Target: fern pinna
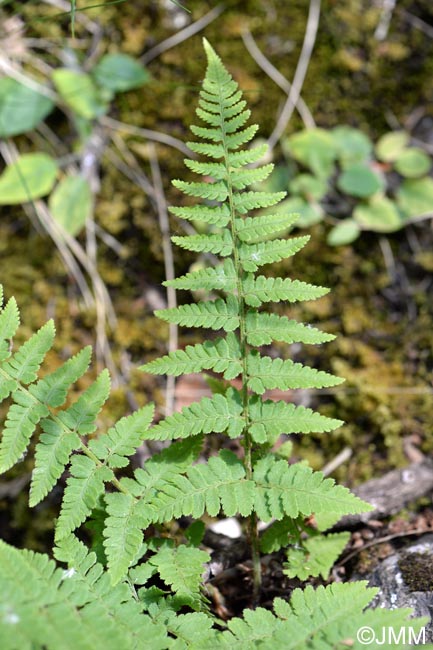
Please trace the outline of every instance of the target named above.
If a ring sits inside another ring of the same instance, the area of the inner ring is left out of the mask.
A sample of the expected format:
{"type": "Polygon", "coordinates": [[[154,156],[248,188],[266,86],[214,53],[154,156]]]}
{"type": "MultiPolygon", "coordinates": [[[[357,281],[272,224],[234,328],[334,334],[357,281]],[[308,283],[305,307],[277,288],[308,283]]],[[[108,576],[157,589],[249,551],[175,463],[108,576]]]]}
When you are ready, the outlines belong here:
{"type": "MultiPolygon", "coordinates": [[[[172,353],[143,366],[148,373],[177,375],[211,369],[229,381],[238,377],[238,389],[226,382],[225,389],[151,426],[153,406],[146,406],[95,436],[99,413],[110,392],[110,379],[106,370],[73,401],[69,392],[90,366],[91,349],[87,347],[49,374],[38,373],[54,341],[55,331],[51,320],[14,352],[14,339],[20,316],[13,297],[3,307],[3,292],[0,286],[0,401],[10,400],[0,445],[0,473],[8,471],[24,457],[36,433],[34,466],[30,487],[30,506],[38,506],[67,471],[66,485],[55,530],[54,560],[48,556],[14,548],[0,540],[0,647],[4,650],[143,650],[224,649],[236,644],[241,648],[330,650],[342,644],[361,649],[355,630],[367,624],[378,636],[384,626],[407,627],[407,611],[363,610],[377,592],[361,583],[294,590],[290,602],[275,599],[272,612],[260,607],[226,623],[212,616],[201,577],[211,556],[200,548],[202,525],[169,539],[166,525],[182,516],[240,515],[247,519],[253,559],[255,599],[260,595],[260,555],[289,546],[284,571],[291,577],[326,576],[347,540],[346,533],[321,534],[344,514],[364,511],[370,507],[346,490],[303,464],[291,464],[271,451],[280,434],[326,432],[336,428],[340,422],[291,403],[262,399],[265,390],[330,386],[341,382],[337,377],[294,362],[265,356],[256,349],[273,341],[319,344],[333,337],[288,318],[259,311],[263,303],[320,298],[327,290],[298,281],[255,275],[262,265],[290,257],[306,244],[308,238],[276,239],[293,224],[293,218],[279,213],[250,217],[248,211],[275,205],[283,196],[247,190],[250,184],[265,179],[272,166],[250,168],[264,153],[263,147],[245,149],[257,127],[243,127],[249,116],[238,88],[209,44],[205,42],[208,65],[197,113],[208,126],[191,128],[205,143],[190,143],[192,151],[208,156],[211,162],[186,161],[193,171],[211,178],[212,182],[175,183],[184,193],[206,200],[206,204],[172,209],[178,217],[206,222],[213,229],[209,234],[173,238],[186,249],[217,254],[225,258],[218,266],[190,273],[169,283],[176,288],[220,292],[220,298],[158,312],[160,318],[183,325],[225,331],[225,335],[172,353]],[[218,433],[243,442],[242,458],[225,449],[198,464],[205,434],[218,433]],[[125,477],[118,474],[144,440],[175,441],[125,477]],[[92,517],[95,525],[94,550],[89,550],[79,538],[78,528],[92,517]],[[257,519],[270,524],[259,540],[257,519]],[[305,519],[314,513],[317,527],[306,526],[305,519]]],[[[411,629],[419,629],[421,621],[410,621],[411,629]]]]}

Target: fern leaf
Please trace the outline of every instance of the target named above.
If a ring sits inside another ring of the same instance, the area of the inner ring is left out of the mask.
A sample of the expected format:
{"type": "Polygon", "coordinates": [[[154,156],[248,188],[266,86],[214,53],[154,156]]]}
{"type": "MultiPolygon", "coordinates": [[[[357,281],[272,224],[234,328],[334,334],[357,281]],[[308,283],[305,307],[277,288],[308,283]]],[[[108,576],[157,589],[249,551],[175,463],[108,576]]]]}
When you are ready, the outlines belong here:
{"type": "Polygon", "coordinates": [[[283,573],[291,578],[297,577],[302,580],[321,575],[324,580],[328,579],[330,570],[346,546],[350,538],[350,532],[341,532],[327,535],[316,535],[311,537],[304,541],[302,547],[293,548],[289,548],[287,555],[288,562],[284,566],[283,573]]]}
{"type": "Polygon", "coordinates": [[[216,372],[224,373],[225,379],[232,379],[239,375],[242,371],[241,351],[238,338],[233,333],[229,333],[225,339],[219,338],[214,341],[207,341],[203,344],[189,345],[183,350],[178,350],[144,365],[139,369],[154,374],[166,374],[177,376],[184,374],[196,373],[206,370],[212,369],[216,372]]]}
{"type": "Polygon", "coordinates": [[[165,321],[188,327],[203,327],[215,330],[223,329],[228,332],[235,330],[239,325],[239,305],[236,297],[232,295],[228,295],[226,300],[220,299],[213,301],[200,302],[196,304],[187,304],[172,309],[156,310],[155,315],[165,321]]]}
{"type": "Polygon", "coordinates": [[[270,164],[255,168],[237,169],[230,172],[230,182],[233,188],[239,190],[244,189],[254,183],[258,183],[264,181],[271,173],[274,167],[274,166],[271,162],[270,164]]]}
{"type": "Polygon", "coordinates": [[[299,532],[295,522],[292,518],[284,517],[282,519],[274,522],[266,528],[260,538],[260,548],[264,553],[268,554],[276,552],[283,548],[287,547],[289,543],[299,539],[299,532]]]}
{"type": "Polygon", "coordinates": [[[171,237],[172,241],[183,249],[196,252],[204,252],[218,254],[224,257],[231,255],[233,248],[233,241],[230,233],[228,230],[224,230],[222,234],[193,235],[187,236],[175,236],[171,237]]]}
{"type": "Polygon", "coordinates": [[[254,244],[241,244],[239,251],[240,262],[245,271],[256,271],[259,267],[269,263],[277,262],[286,259],[295,254],[305,246],[309,239],[309,236],[293,238],[288,240],[276,240],[254,244]]]}
{"type": "Polygon", "coordinates": [[[29,392],[39,401],[52,407],[56,407],[60,406],[65,402],[69,387],[74,383],[87,371],[90,361],[92,350],[90,345],[82,350],[52,373],[29,387],[29,392]]]}
{"type": "Polygon", "coordinates": [[[81,442],[77,433],[70,431],[58,422],[51,419],[45,419],[41,421],[42,432],[35,451],[35,467],[32,473],[29,502],[31,507],[35,506],[47,495],[57,482],[69,461],[70,456],[72,452],[80,447],[81,442]]]}
{"type": "Polygon", "coordinates": [[[125,576],[131,564],[134,560],[143,543],[143,529],[148,526],[148,522],[142,519],[137,509],[138,502],[130,494],[116,493],[110,493],[105,496],[108,516],[106,520],[106,526],[104,530],[104,547],[108,562],[108,566],[111,577],[112,584],[115,584],[125,576]]]}
{"type": "Polygon", "coordinates": [[[61,411],[58,415],[59,420],[67,427],[71,430],[77,432],[81,435],[86,435],[94,432],[96,428],[96,418],[98,413],[108,398],[110,390],[110,377],[108,371],[104,370],[100,374],[96,380],[81,395],[76,402],[65,411],[61,411]]]}
{"type": "MultiPolygon", "coordinates": [[[[275,214],[255,217],[248,217],[241,219],[236,219],[235,224],[237,234],[240,240],[247,243],[257,243],[277,234],[285,231],[291,228],[298,218],[298,214],[290,214],[279,213],[275,214]]],[[[248,171],[256,171],[254,170],[245,170],[248,171]]]]}
{"type": "Polygon", "coordinates": [[[243,294],[245,301],[249,306],[258,307],[263,303],[270,302],[278,302],[282,301],[295,302],[309,300],[315,300],[327,294],[329,289],[322,287],[313,285],[297,280],[292,280],[288,278],[268,278],[264,276],[255,277],[251,274],[247,274],[243,282],[243,294]]]}
{"type": "Polygon", "coordinates": [[[55,333],[54,322],[50,320],[32,336],[29,340],[24,343],[8,362],[4,364],[3,369],[10,377],[25,384],[29,384],[37,379],[37,374],[41,364],[46,354],[53,344],[55,333]]]}
{"type": "Polygon", "coordinates": [[[186,476],[178,476],[165,486],[161,486],[158,494],[153,501],[154,521],[165,522],[184,515],[191,515],[195,518],[201,517],[205,510],[212,516],[216,516],[221,508],[227,516],[233,516],[237,513],[246,516],[252,512],[254,499],[254,482],[245,479],[245,470],[240,460],[231,452],[223,449],[217,457],[211,457],[206,464],[199,464],[190,468],[186,476]]]}
{"type": "Polygon", "coordinates": [[[237,212],[244,214],[253,209],[270,207],[278,203],[286,196],[286,192],[276,192],[270,193],[249,191],[247,192],[238,193],[234,194],[234,205],[237,212]]]}
{"type": "Polygon", "coordinates": [[[99,498],[104,492],[104,483],[114,478],[113,472],[104,465],[96,465],[92,459],[82,455],[73,455],[70,470],[71,475],[68,479],[63,498],[61,511],[56,526],[56,540],[62,539],[83,523],[97,503],[99,498]]]}
{"type": "Polygon", "coordinates": [[[175,187],[187,195],[208,200],[223,201],[227,199],[228,193],[226,184],[219,182],[210,183],[198,182],[193,183],[177,180],[173,180],[172,183],[175,187]]]}
{"type": "Polygon", "coordinates": [[[312,432],[319,433],[331,431],[341,426],[343,422],[339,420],[323,416],[309,408],[281,401],[276,402],[269,400],[263,401],[259,398],[253,398],[250,403],[249,413],[251,421],[249,431],[256,442],[274,444],[280,434],[302,433],[306,434],[312,432]]]}
{"type": "Polygon", "coordinates": [[[110,428],[106,434],[89,442],[88,447],[95,455],[109,467],[114,468],[126,467],[129,463],[127,458],[133,455],[141,444],[145,436],[153,417],[154,409],[154,405],[148,405],[138,410],[129,416],[124,417],[117,422],[115,426],[110,428]]]}
{"type": "Polygon", "coordinates": [[[183,408],[181,412],[167,417],[147,432],[146,438],[162,440],[181,438],[214,432],[218,433],[226,431],[230,437],[236,438],[243,429],[244,421],[241,417],[242,405],[238,392],[230,388],[226,395],[215,394],[212,398],[205,397],[201,400],[183,408]]]}
{"type": "Polygon", "coordinates": [[[223,163],[215,162],[203,162],[190,159],[184,159],[185,165],[192,171],[198,174],[205,176],[209,176],[213,178],[218,181],[226,179],[227,175],[227,171],[226,167],[223,163]]]}
{"type": "Polygon", "coordinates": [[[37,402],[30,394],[15,391],[12,396],[15,403],[10,407],[8,413],[0,445],[0,474],[11,468],[17,462],[27,449],[32,435],[38,422],[49,413],[46,406],[37,402]]]}
{"type": "Polygon", "coordinates": [[[218,160],[224,158],[225,154],[225,150],[223,145],[219,144],[199,143],[187,141],[188,148],[193,152],[202,155],[218,160]]]}
{"type": "Polygon", "coordinates": [[[247,368],[249,376],[248,383],[248,387],[255,392],[262,395],[268,389],[273,389],[277,388],[281,390],[304,388],[319,388],[335,386],[343,382],[344,380],[326,372],[317,370],[289,360],[275,359],[260,356],[256,351],[252,351],[247,358],[247,368]]]}
{"type": "Polygon", "coordinates": [[[15,299],[11,298],[6,305],[0,312],[0,362],[6,360],[10,355],[10,342],[19,326],[20,322],[19,311],[15,299]]]}
{"type": "Polygon", "coordinates": [[[194,271],[173,280],[163,282],[164,286],[169,286],[178,289],[183,289],[192,291],[200,289],[211,290],[223,290],[229,294],[235,291],[237,284],[237,278],[234,266],[232,260],[226,259],[224,263],[213,268],[207,268],[194,271]]]}
{"type": "Polygon", "coordinates": [[[255,311],[249,311],[246,316],[246,332],[247,340],[250,345],[257,346],[268,345],[275,341],[280,341],[291,344],[296,342],[300,342],[306,344],[319,344],[334,340],[335,336],[321,331],[308,325],[305,325],[294,320],[290,320],[286,317],[275,314],[259,313],[255,311]]]}
{"type": "Polygon", "coordinates": [[[266,155],[269,147],[265,144],[259,146],[253,147],[250,149],[233,152],[229,152],[227,155],[227,160],[230,166],[235,168],[240,167],[244,165],[253,163],[257,162],[266,155]]]}
{"type": "Polygon", "coordinates": [[[220,206],[211,206],[213,207],[198,205],[185,207],[170,207],[169,211],[176,216],[180,218],[192,221],[200,221],[223,228],[230,222],[230,211],[227,205],[224,204],[220,206]]]}
{"type": "Polygon", "coordinates": [[[172,548],[164,547],[149,559],[149,563],[157,568],[160,576],[163,581],[172,588],[181,602],[195,610],[200,610],[204,608],[203,597],[201,590],[202,575],[204,571],[204,564],[210,560],[210,556],[205,552],[195,548],[189,548],[182,545],[177,548],[172,548]]]}
{"type": "Polygon", "coordinates": [[[344,514],[365,512],[371,510],[371,506],[352,494],[347,488],[335,484],[333,479],[325,479],[321,472],[314,472],[308,467],[301,464],[289,465],[283,460],[277,461],[270,456],[257,462],[254,471],[254,480],[256,485],[255,498],[255,509],[259,518],[266,522],[274,518],[278,520],[286,516],[296,519],[299,515],[308,516],[317,512],[330,512],[343,516],[344,514]]]}
{"type": "MultiPolygon", "coordinates": [[[[196,114],[205,122],[206,122],[212,126],[219,126],[220,122],[219,107],[212,104],[210,111],[206,109],[206,104],[203,100],[199,100],[199,106],[196,110],[196,114]]],[[[242,100],[230,108],[231,114],[229,115],[226,114],[227,119],[242,112],[246,105],[246,101],[242,100]]]]}
{"type": "Polygon", "coordinates": [[[225,140],[226,146],[228,150],[235,150],[252,140],[258,130],[258,125],[253,124],[238,132],[230,135],[225,135],[225,140]]]}

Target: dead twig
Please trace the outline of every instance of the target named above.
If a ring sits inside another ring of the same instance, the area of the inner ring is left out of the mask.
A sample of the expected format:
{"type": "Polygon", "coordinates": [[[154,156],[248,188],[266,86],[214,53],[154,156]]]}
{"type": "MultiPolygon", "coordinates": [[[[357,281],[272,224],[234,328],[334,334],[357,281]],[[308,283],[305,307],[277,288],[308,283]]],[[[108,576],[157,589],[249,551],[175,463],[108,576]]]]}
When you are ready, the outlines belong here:
{"type": "MultiPolygon", "coordinates": [[[[250,31],[247,28],[242,34],[242,38],[246,48],[251,56],[260,68],[289,96],[292,85],[270,61],[269,61],[258,47],[250,31]]],[[[311,128],[315,127],[315,121],[308,107],[300,95],[295,106],[306,128],[311,128]]]]}
{"type": "Polygon", "coordinates": [[[158,142],[177,149],[189,157],[191,157],[191,152],[182,141],[172,136],[149,129],[138,127],[118,121],[112,118],[105,116],[100,119],[100,123],[110,129],[141,137],[151,141],[158,142]]]}

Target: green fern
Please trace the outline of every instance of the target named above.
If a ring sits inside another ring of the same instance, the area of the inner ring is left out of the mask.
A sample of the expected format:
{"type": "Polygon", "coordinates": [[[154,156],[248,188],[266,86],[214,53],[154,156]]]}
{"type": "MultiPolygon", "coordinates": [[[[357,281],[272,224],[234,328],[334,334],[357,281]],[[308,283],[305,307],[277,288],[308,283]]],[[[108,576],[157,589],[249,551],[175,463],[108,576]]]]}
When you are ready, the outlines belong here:
{"type": "Polygon", "coordinates": [[[150,426],[154,407],[146,406],[96,435],[99,413],[110,393],[110,376],[105,370],[71,403],[72,387],[88,369],[91,349],[85,348],[53,372],[38,376],[46,355],[54,343],[54,327],[51,320],[14,352],[14,340],[20,318],[14,298],[3,307],[3,291],[0,286],[0,403],[9,398],[9,407],[0,444],[0,472],[6,472],[20,461],[34,438],[35,460],[30,489],[30,506],[38,505],[69,470],[55,531],[55,558],[69,568],[62,569],[46,556],[15,549],[0,541],[0,647],[9,650],[112,648],[138,650],[145,646],[161,650],[220,648],[289,648],[330,650],[344,644],[357,648],[356,628],[369,624],[375,631],[387,625],[405,626],[407,611],[363,610],[375,594],[361,583],[295,591],[289,603],[276,599],[273,613],[259,608],[229,622],[222,633],[209,614],[201,577],[209,557],[186,532],[190,545],[168,540],[165,526],[180,517],[237,516],[246,517],[253,564],[253,602],[259,599],[261,575],[260,550],[267,553],[289,547],[287,571],[292,575],[326,575],[347,536],[322,536],[316,531],[304,541],[304,518],[312,515],[322,531],[346,514],[367,511],[371,506],[302,463],[289,464],[271,450],[281,435],[330,432],[342,422],[283,400],[274,402],[261,397],[267,389],[288,390],[337,386],[342,380],[326,371],[286,359],[266,357],[256,348],[276,342],[318,345],[334,337],[290,318],[258,310],[266,303],[316,300],[329,290],[294,279],[255,275],[262,266],[292,257],[307,244],[308,237],[281,238],[294,224],[294,216],[278,213],[260,216],[248,212],[276,205],[285,194],[258,192],[250,187],[270,176],[272,165],[258,165],[266,150],[263,146],[247,148],[258,127],[247,125],[250,113],[237,86],[210,45],[204,41],[208,64],[196,113],[205,125],[191,127],[201,141],[189,143],[190,149],[208,160],[186,160],[190,171],[206,177],[204,181],[174,182],[182,193],[202,200],[201,204],[171,208],[175,216],[212,227],[206,233],[172,238],[175,243],[190,251],[213,253],[224,259],[212,268],[202,269],[164,283],[177,289],[221,293],[217,297],[156,312],[159,317],[170,323],[222,332],[217,336],[145,363],[143,371],[174,376],[211,370],[223,376],[217,392],[150,426]],[[144,440],[175,441],[126,476],[118,475],[144,440]],[[73,534],[91,517],[98,517],[99,532],[96,543],[102,563],[73,534]],[[201,453],[205,434],[238,441],[244,452],[238,455],[224,447],[205,460],[201,453]],[[257,518],[271,524],[259,540],[257,518]]]}

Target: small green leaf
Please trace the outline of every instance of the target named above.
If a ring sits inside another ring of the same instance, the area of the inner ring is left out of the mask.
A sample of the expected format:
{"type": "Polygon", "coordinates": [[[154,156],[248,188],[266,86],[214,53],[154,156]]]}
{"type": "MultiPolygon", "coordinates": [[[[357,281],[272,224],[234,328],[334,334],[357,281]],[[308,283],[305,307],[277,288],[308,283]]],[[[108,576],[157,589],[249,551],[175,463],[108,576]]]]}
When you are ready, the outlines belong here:
{"type": "Polygon", "coordinates": [[[48,155],[43,153],[31,153],[20,156],[16,162],[8,166],[0,177],[0,205],[13,205],[22,203],[42,197],[49,193],[54,185],[57,174],[57,165],[54,159],[48,155]]]}
{"type": "Polygon", "coordinates": [[[24,133],[33,129],[51,112],[54,106],[53,102],[47,97],[18,82],[10,78],[6,77],[0,80],[0,137],[8,137],[24,133]]]}
{"type": "Polygon", "coordinates": [[[431,167],[431,158],[421,149],[416,147],[412,147],[402,151],[401,153],[395,161],[394,166],[396,170],[403,176],[410,178],[417,178],[428,173],[431,167]]]}
{"type": "Polygon", "coordinates": [[[426,178],[410,180],[404,180],[399,189],[396,196],[398,206],[405,214],[408,217],[416,216],[431,212],[433,204],[433,179],[426,177],[426,178]]]}
{"type": "Polygon", "coordinates": [[[326,130],[319,128],[311,128],[300,132],[290,137],[283,145],[291,156],[296,160],[313,171],[319,177],[326,178],[331,175],[337,155],[337,148],[331,134],[326,130]]]}
{"type": "Polygon", "coordinates": [[[394,131],[396,132],[387,133],[379,139],[376,145],[376,153],[378,158],[384,162],[394,162],[409,143],[409,135],[404,131],[394,131]]]}
{"type": "Polygon", "coordinates": [[[49,205],[53,217],[63,228],[68,233],[73,236],[77,235],[81,231],[90,215],[92,207],[92,196],[90,187],[88,181],[80,176],[70,176],[65,178],[59,183],[54,191],[50,196],[49,205]]]}
{"type": "Polygon", "coordinates": [[[150,80],[150,76],[146,69],[135,59],[125,54],[117,53],[119,54],[108,54],[102,57],[92,72],[97,83],[101,86],[115,92],[120,92],[125,91],[142,86],[150,80]]]}
{"type": "Polygon", "coordinates": [[[373,150],[373,145],[369,138],[360,130],[352,127],[343,125],[334,128],[331,132],[338,154],[339,161],[344,168],[355,163],[360,163],[368,160],[373,150]]]}
{"type": "Polygon", "coordinates": [[[99,90],[95,85],[90,75],[65,68],[61,68],[54,71],[52,75],[53,81],[60,95],[67,106],[80,116],[86,119],[93,119],[101,116],[106,113],[108,106],[103,99],[99,90]]]}
{"type": "Polygon", "coordinates": [[[309,203],[299,196],[294,196],[280,203],[277,209],[279,212],[292,213],[298,213],[299,215],[295,225],[300,228],[307,228],[323,220],[324,212],[319,203],[309,203]]]}
{"type": "Polygon", "coordinates": [[[343,220],[331,229],[327,237],[327,243],[332,246],[337,246],[350,244],[357,239],[361,231],[361,230],[357,222],[353,218],[348,218],[343,220]]]}
{"type": "Polygon", "coordinates": [[[289,189],[292,194],[299,194],[308,201],[320,201],[326,194],[328,187],[326,180],[322,178],[318,178],[309,174],[300,174],[293,179],[289,184],[289,189]]]}
{"type": "Polygon", "coordinates": [[[290,548],[287,555],[288,563],[285,565],[283,573],[291,578],[297,577],[303,581],[312,576],[315,577],[321,575],[324,580],[328,579],[330,571],[335,562],[341,554],[350,539],[350,533],[344,532],[325,535],[315,535],[306,540],[301,548],[290,548]]]}
{"type": "Polygon", "coordinates": [[[337,185],[340,190],[352,196],[363,198],[371,196],[381,189],[383,186],[383,182],[380,176],[364,164],[357,164],[349,167],[340,175],[337,181],[337,185]]]}
{"type": "Polygon", "coordinates": [[[371,200],[369,204],[361,204],[356,207],[353,212],[353,216],[355,220],[363,229],[379,232],[392,232],[398,230],[404,225],[394,202],[385,197],[380,197],[371,200]]]}

